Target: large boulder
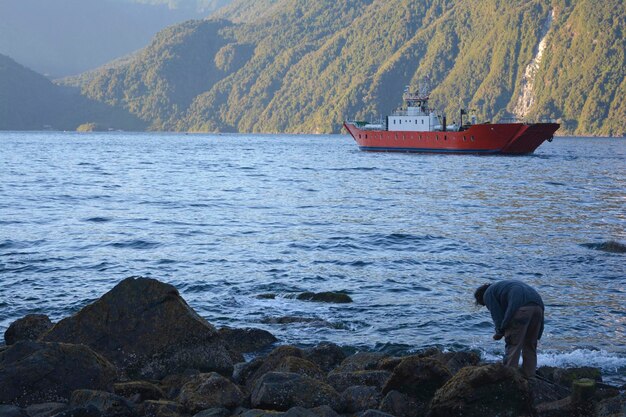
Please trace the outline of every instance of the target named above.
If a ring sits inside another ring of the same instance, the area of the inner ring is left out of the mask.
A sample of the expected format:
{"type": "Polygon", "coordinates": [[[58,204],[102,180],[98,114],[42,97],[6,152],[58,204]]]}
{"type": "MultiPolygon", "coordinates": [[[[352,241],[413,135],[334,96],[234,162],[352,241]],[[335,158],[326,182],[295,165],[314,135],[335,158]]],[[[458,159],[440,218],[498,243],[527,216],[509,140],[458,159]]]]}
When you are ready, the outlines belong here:
{"type": "Polygon", "coordinates": [[[342,392],[346,389],[352,386],[367,386],[374,387],[381,392],[387,381],[392,374],[388,371],[378,370],[361,370],[363,371],[343,372],[334,372],[329,374],[327,379],[329,384],[339,392],[342,392]]]}
{"type": "Polygon", "coordinates": [[[304,355],[305,359],[317,364],[323,371],[328,372],[333,369],[346,359],[346,355],[341,348],[341,347],[333,343],[327,342],[323,342],[315,346],[304,350],[304,355]]]}
{"type": "Polygon", "coordinates": [[[378,408],[378,406],[382,400],[382,396],[379,390],[374,387],[368,386],[352,386],[343,391],[341,395],[341,402],[344,413],[354,413],[365,410],[378,408]]]}
{"type": "Polygon", "coordinates": [[[56,415],[68,409],[68,404],[64,403],[50,402],[52,403],[35,404],[27,407],[26,411],[29,417],[51,417],[56,415]]]}
{"type": "Polygon", "coordinates": [[[195,375],[190,381],[183,386],[178,397],[178,402],[182,404],[186,410],[193,414],[205,409],[220,407],[232,409],[242,405],[246,399],[244,394],[239,387],[229,380],[217,373],[195,375]]]}
{"type": "Polygon", "coordinates": [[[219,329],[219,334],[230,349],[232,351],[240,353],[240,354],[259,351],[270,346],[279,340],[269,332],[261,329],[249,328],[237,329],[239,328],[222,327],[224,328],[219,329]]]}
{"type": "Polygon", "coordinates": [[[110,389],[117,376],[117,370],[113,365],[100,355],[94,352],[87,346],[56,343],[50,343],[31,341],[20,341],[0,353],[0,403],[15,404],[22,406],[69,399],[72,392],[77,389],[110,389]]]}
{"type": "Polygon", "coordinates": [[[435,392],[445,384],[451,377],[451,373],[442,363],[435,359],[428,357],[424,358],[411,356],[404,359],[395,368],[391,376],[387,381],[383,389],[384,395],[393,390],[407,395],[418,401],[426,403],[434,396],[435,392]]]}
{"type": "Polygon", "coordinates": [[[53,325],[47,315],[39,314],[30,314],[13,322],[6,331],[4,335],[6,345],[11,345],[19,341],[30,340],[35,340],[42,334],[49,330],[53,325]]]}
{"type": "Polygon", "coordinates": [[[379,352],[358,352],[348,357],[342,361],[340,365],[335,368],[332,372],[349,372],[367,370],[378,370],[385,361],[389,359],[389,355],[379,352]]]}
{"type": "MultiPolygon", "coordinates": [[[[279,370],[277,368],[285,369],[290,367],[288,358],[296,358],[303,359],[304,355],[303,351],[295,346],[285,345],[276,348],[266,356],[256,358],[252,361],[245,364],[235,370],[233,377],[238,383],[244,385],[250,389],[254,386],[255,382],[266,373],[279,370]]],[[[314,369],[317,366],[307,361],[314,369]]],[[[303,374],[307,374],[303,367],[303,374]]]]}
{"type": "Polygon", "coordinates": [[[380,404],[379,409],[382,411],[397,417],[414,417],[423,416],[423,404],[419,403],[414,399],[405,394],[392,390],[386,394],[380,404]]]}
{"type": "Polygon", "coordinates": [[[127,417],[134,416],[135,412],[132,404],[123,397],[107,392],[95,390],[88,390],[83,389],[72,392],[70,400],[70,409],[85,408],[93,407],[97,409],[102,416],[113,417],[127,417]]]}
{"type": "Polygon", "coordinates": [[[230,375],[233,369],[233,358],[244,360],[241,356],[230,351],[219,336],[216,329],[192,310],[180,296],[176,288],[153,279],[132,277],[124,280],[103,296],[74,315],[59,322],[44,336],[43,340],[87,345],[104,356],[132,377],[152,379],[160,379],[166,375],[183,372],[189,368],[205,372],[215,371],[230,375]]]}
{"type": "Polygon", "coordinates": [[[136,402],[141,402],[149,400],[161,400],[166,398],[165,393],[157,386],[147,381],[130,381],[126,382],[115,383],[113,387],[114,393],[128,399],[136,399],[136,402]]]}
{"type": "Polygon", "coordinates": [[[466,367],[462,369],[437,391],[431,403],[429,417],[514,417],[535,415],[528,383],[518,370],[511,367],[506,367],[501,364],[493,364],[477,367],[466,367]]]}
{"type": "Polygon", "coordinates": [[[322,382],[299,374],[291,373],[270,372],[263,375],[256,383],[252,392],[251,399],[251,405],[255,408],[284,411],[294,407],[314,408],[323,405],[327,405],[336,410],[339,408],[340,404],[339,394],[330,386],[322,382]]]}

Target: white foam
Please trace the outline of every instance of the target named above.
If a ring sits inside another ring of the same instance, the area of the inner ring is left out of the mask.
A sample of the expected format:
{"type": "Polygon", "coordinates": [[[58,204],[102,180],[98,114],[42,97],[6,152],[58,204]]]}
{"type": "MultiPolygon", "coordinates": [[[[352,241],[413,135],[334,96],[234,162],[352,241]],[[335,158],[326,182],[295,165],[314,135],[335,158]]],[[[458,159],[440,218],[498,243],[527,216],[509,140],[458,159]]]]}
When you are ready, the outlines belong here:
{"type": "MultiPolygon", "coordinates": [[[[570,352],[539,352],[537,358],[539,367],[543,366],[564,367],[581,367],[586,366],[599,368],[605,372],[616,373],[621,369],[626,369],[626,356],[604,350],[576,349],[570,352]]],[[[502,360],[503,352],[482,351],[482,359],[488,362],[497,362],[502,360]]]]}
{"type": "Polygon", "coordinates": [[[567,367],[576,367],[587,366],[596,367],[606,371],[616,372],[619,368],[626,368],[626,356],[603,350],[577,349],[570,352],[547,352],[538,354],[538,366],[544,366],[567,367]]]}

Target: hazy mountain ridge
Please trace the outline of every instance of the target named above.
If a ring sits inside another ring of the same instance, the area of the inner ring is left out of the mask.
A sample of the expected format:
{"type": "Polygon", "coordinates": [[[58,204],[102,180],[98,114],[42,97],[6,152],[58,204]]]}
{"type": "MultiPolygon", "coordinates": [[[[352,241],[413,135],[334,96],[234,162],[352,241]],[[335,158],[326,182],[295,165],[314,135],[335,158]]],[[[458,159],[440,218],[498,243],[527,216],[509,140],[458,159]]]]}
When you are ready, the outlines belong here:
{"type": "Polygon", "coordinates": [[[7,56],[0,55],[0,130],[41,130],[45,129],[64,130],[76,130],[80,125],[91,123],[93,127],[104,130],[108,129],[141,130],[145,128],[145,123],[121,108],[114,108],[80,95],[78,90],[66,87],[57,86],[43,76],[22,66],[7,56]]]}
{"type": "Polygon", "coordinates": [[[10,56],[22,64],[39,72],[54,77],[76,74],[102,65],[111,60],[144,47],[157,32],[170,25],[194,18],[204,18],[231,0],[6,0],[0,0],[0,53],[10,56]]]}

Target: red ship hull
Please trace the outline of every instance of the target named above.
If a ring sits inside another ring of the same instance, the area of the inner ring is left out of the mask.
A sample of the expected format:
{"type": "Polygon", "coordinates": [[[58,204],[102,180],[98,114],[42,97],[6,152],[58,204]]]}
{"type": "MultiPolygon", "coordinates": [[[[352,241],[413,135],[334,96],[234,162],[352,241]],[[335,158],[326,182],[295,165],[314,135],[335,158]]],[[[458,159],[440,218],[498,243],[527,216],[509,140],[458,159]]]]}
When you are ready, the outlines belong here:
{"type": "Polygon", "coordinates": [[[516,155],[533,153],[545,140],[550,140],[559,127],[558,123],[545,123],[527,124],[517,123],[495,124],[476,124],[463,131],[404,131],[366,130],[361,129],[354,124],[346,122],[344,126],[355,140],[361,150],[370,151],[395,152],[465,153],[490,154],[511,154],[516,155]]]}

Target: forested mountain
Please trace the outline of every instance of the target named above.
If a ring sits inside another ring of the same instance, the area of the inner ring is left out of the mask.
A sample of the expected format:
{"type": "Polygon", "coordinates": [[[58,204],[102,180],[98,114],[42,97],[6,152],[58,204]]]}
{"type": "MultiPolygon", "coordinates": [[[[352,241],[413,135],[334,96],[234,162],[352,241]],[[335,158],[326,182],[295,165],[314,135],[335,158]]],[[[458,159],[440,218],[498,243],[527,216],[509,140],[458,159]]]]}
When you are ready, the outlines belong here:
{"type": "Polygon", "coordinates": [[[82,125],[91,129],[109,129],[141,130],[145,128],[145,123],[121,108],[115,108],[89,99],[83,96],[75,89],[57,86],[43,76],[23,67],[7,56],[0,55],[0,130],[40,130],[44,129],[67,130],[75,130],[82,125]]]}
{"type": "Polygon", "coordinates": [[[230,0],[0,0],[0,52],[41,73],[56,77],[76,74],[102,65],[111,60],[144,47],[157,32],[170,25],[194,18],[203,18],[221,6],[227,4],[230,0]]]}
{"type": "Polygon", "coordinates": [[[494,120],[513,113],[530,121],[541,116],[560,120],[562,124],[559,134],[596,135],[623,135],[626,110],[625,10],[623,0],[421,0],[236,0],[210,20],[189,21],[160,32],[149,45],[125,65],[96,71],[83,78],[82,92],[90,98],[130,111],[156,130],[268,132],[338,132],[344,118],[364,119],[388,113],[400,104],[403,88],[428,76],[433,86],[431,105],[445,111],[452,121],[461,106],[475,110],[481,120],[494,120]]]}

